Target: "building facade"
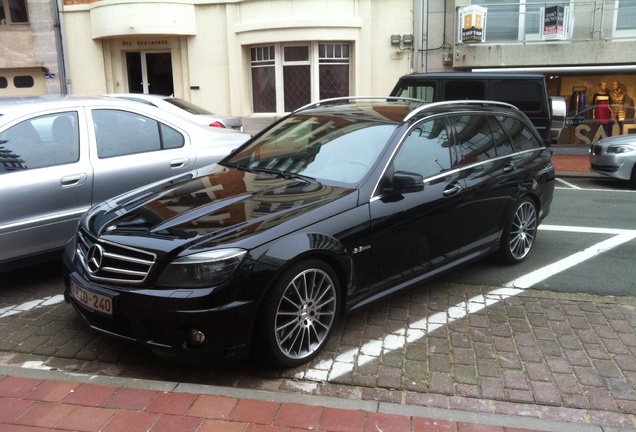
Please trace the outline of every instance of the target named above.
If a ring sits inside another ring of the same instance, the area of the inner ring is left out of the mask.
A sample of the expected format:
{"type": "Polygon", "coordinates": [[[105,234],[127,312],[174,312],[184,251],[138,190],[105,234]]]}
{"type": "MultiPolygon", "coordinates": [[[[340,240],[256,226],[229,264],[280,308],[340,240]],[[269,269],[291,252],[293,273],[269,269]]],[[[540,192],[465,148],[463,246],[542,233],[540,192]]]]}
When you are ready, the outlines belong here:
{"type": "MultiPolygon", "coordinates": [[[[406,73],[486,69],[536,71],[548,76],[551,95],[563,96],[571,103],[571,123],[560,142],[567,144],[587,144],[609,133],[632,133],[633,98],[636,93],[636,0],[555,1],[521,0],[64,0],[64,4],[36,0],[2,0],[4,16],[13,14],[12,4],[22,2],[28,6],[26,16],[0,26],[0,96],[3,92],[2,75],[19,72],[34,72],[42,85],[32,92],[90,94],[129,92],[175,94],[220,114],[241,116],[250,132],[305,104],[322,98],[352,95],[388,95],[398,77],[406,73]],[[598,128],[592,103],[602,82],[622,96],[622,110],[614,109],[613,129],[598,128]],[[62,41],[53,45],[56,27],[61,29],[62,41]],[[34,18],[45,15],[46,7],[54,18],[48,21],[34,18]],[[63,55],[55,56],[50,51],[52,46],[63,55]]],[[[4,95],[12,90],[7,84],[4,95]]]]}

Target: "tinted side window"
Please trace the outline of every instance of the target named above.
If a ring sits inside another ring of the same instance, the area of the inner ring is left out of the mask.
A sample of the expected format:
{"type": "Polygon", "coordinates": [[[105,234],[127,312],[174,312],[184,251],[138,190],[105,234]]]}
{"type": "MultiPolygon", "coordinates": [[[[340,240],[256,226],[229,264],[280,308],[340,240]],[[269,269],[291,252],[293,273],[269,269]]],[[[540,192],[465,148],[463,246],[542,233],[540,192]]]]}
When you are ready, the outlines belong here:
{"type": "Polygon", "coordinates": [[[416,83],[409,84],[407,85],[402,83],[402,87],[396,92],[395,96],[412,98],[419,99],[429,102],[435,101],[435,95],[436,87],[434,82],[418,82],[416,83]]]}
{"type": "Polygon", "coordinates": [[[413,128],[403,142],[394,160],[394,167],[395,171],[399,171],[410,172],[420,174],[425,178],[430,177],[450,169],[451,167],[451,147],[445,119],[441,118],[432,120],[424,121],[413,128]]]}
{"type": "Polygon", "coordinates": [[[497,119],[492,116],[487,116],[490,125],[496,148],[496,153],[498,157],[509,155],[515,152],[513,149],[507,134],[502,126],[497,119]]]}
{"type": "Polygon", "coordinates": [[[160,128],[161,132],[163,148],[166,149],[179,148],[183,147],[185,140],[182,134],[174,129],[164,124],[160,124],[160,128]]]}
{"type": "Polygon", "coordinates": [[[445,91],[443,100],[482,100],[487,99],[486,97],[485,82],[473,80],[467,81],[460,80],[456,81],[447,81],[444,85],[445,91]]]}
{"type": "Polygon", "coordinates": [[[502,82],[493,82],[493,95],[492,99],[509,103],[515,106],[524,112],[540,112],[541,109],[540,96],[545,93],[544,87],[538,83],[534,82],[502,82]]]}
{"type": "Polygon", "coordinates": [[[37,117],[24,121],[13,126],[0,133],[0,173],[24,169],[33,169],[72,163],[79,159],[79,144],[78,119],[77,112],[72,111],[37,117]]]}
{"type": "Polygon", "coordinates": [[[463,116],[453,116],[451,119],[455,132],[456,143],[461,153],[460,158],[460,165],[465,165],[488,160],[495,157],[495,141],[491,132],[488,120],[488,116],[478,115],[467,115],[463,116]]]}
{"type": "Polygon", "coordinates": [[[511,138],[515,151],[520,152],[520,151],[537,149],[544,147],[541,143],[527,126],[520,120],[510,117],[498,116],[499,121],[501,122],[511,138]]]}
{"type": "Polygon", "coordinates": [[[150,118],[130,112],[117,110],[93,110],[93,117],[98,153],[99,158],[106,158],[161,150],[165,148],[177,148],[183,146],[185,139],[179,132],[150,118]]]}

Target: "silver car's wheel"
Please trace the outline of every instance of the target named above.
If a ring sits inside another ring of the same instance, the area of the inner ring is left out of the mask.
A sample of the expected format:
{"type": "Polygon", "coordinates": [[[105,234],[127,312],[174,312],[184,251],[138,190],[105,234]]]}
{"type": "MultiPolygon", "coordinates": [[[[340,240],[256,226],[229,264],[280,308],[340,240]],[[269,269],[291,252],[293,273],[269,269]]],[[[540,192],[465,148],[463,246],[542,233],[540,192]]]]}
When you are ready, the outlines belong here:
{"type": "Polygon", "coordinates": [[[264,330],[265,354],[275,363],[285,366],[296,366],[306,362],[315,357],[324,346],[335,324],[339,304],[337,279],[331,269],[325,264],[319,261],[313,261],[295,266],[284,274],[273,289],[264,305],[264,330]]]}
{"type": "Polygon", "coordinates": [[[501,248],[501,255],[504,260],[509,263],[516,263],[522,261],[528,254],[532,248],[537,234],[538,219],[536,207],[533,201],[527,198],[524,198],[516,204],[508,219],[502,235],[501,248]]]}

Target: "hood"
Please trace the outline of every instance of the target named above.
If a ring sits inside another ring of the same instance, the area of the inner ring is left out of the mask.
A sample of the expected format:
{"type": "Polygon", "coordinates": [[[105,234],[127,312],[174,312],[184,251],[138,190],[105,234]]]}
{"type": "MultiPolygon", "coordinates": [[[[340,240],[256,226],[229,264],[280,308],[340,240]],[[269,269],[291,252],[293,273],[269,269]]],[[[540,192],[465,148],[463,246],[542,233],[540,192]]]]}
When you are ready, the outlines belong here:
{"type": "Polygon", "coordinates": [[[179,182],[139,190],[114,199],[94,208],[84,220],[84,227],[93,234],[120,243],[154,248],[161,250],[189,247],[195,244],[199,247],[213,247],[220,244],[240,241],[268,230],[272,238],[292,231],[325,218],[325,214],[336,214],[356,205],[357,201],[355,189],[331,186],[299,179],[285,179],[269,174],[256,174],[217,165],[212,173],[179,182]],[[337,206],[325,211],[324,207],[331,204],[337,206]],[[169,241],[170,246],[158,244],[169,241]],[[352,199],[341,200],[346,195],[352,199]]]}
{"type": "Polygon", "coordinates": [[[632,134],[628,134],[626,135],[622,135],[609,137],[598,141],[596,144],[601,145],[608,147],[612,145],[632,145],[636,144],[636,137],[632,134]]]}

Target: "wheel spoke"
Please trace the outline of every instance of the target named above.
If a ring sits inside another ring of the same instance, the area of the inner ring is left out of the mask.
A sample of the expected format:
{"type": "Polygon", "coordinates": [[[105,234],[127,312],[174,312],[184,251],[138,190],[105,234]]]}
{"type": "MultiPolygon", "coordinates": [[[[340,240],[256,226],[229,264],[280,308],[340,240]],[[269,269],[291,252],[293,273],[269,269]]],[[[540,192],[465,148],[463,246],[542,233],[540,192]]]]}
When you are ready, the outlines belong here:
{"type": "Polygon", "coordinates": [[[300,359],[310,356],[322,346],[330,332],[335,319],[336,303],[336,287],[327,273],[319,269],[308,269],[298,275],[289,283],[280,300],[275,319],[275,331],[277,344],[282,353],[292,359],[300,359]]]}
{"type": "Polygon", "coordinates": [[[536,233],[537,219],[535,207],[529,202],[524,202],[517,210],[513,218],[511,225],[509,245],[511,254],[517,259],[523,259],[528,253],[533,245],[536,233]]]}

